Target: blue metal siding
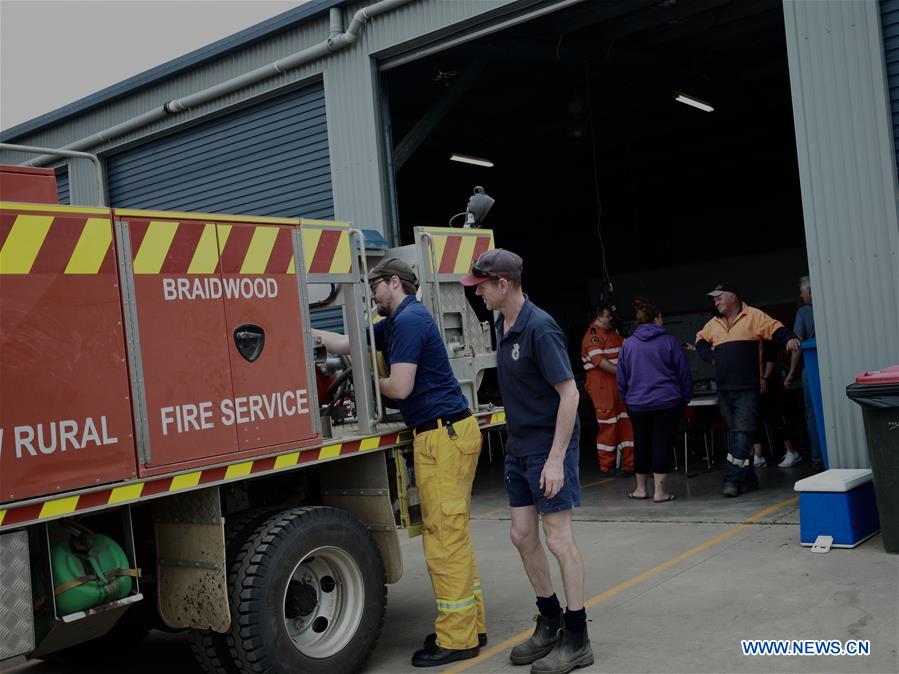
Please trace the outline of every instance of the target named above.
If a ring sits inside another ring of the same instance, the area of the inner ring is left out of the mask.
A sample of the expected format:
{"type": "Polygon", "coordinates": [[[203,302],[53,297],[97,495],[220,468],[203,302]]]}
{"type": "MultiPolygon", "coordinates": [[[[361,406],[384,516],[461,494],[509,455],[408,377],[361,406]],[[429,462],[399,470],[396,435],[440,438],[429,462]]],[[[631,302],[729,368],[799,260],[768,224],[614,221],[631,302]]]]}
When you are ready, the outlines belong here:
{"type": "Polygon", "coordinates": [[[337,306],[338,307],[316,308],[310,309],[310,320],[313,327],[319,329],[345,334],[343,311],[343,307],[337,306]]]}
{"type": "Polygon", "coordinates": [[[330,164],[323,85],[319,83],[213,119],[108,158],[109,199],[113,207],[190,211],[284,217],[332,218],[333,214],[330,164]]]}
{"type": "Polygon", "coordinates": [[[57,189],[59,204],[71,204],[70,198],[69,175],[67,168],[56,171],[57,189]]]}
{"type": "Polygon", "coordinates": [[[881,22],[883,37],[885,63],[891,107],[892,128],[896,151],[897,170],[899,167],[899,0],[881,0],[881,22]]]}

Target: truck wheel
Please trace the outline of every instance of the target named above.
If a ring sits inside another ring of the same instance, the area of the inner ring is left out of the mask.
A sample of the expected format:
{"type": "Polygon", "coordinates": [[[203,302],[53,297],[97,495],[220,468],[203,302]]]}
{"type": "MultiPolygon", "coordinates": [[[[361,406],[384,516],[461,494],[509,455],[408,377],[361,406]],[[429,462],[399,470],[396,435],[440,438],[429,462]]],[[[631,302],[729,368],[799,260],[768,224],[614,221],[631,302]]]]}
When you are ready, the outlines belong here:
{"type": "MultiPolygon", "coordinates": [[[[240,671],[231,656],[226,635],[215,631],[194,629],[189,631],[189,643],[196,662],[205,674],[239,674],[240,671]]],[[[253,534],[259,525],[279,512],[278,508],[259,508],[239,513],[235,518],[227,518],[225,532],[226,564],[230,567],[247,537],[253,534]]]]}
{"type": "Polygon", "coordinates": [[[286,511],[262,524],[246,541],[231,568],[229,590],[231,594],[232,626],[229,641],[233,658],[242,671],[263,674],[283,674],[299,672],[337,674],[360,671],[374,649],[382,627],[386,605],[386,581],[383,561],[374,540],[365,526],[347,512],[329,507],[303,507],[286,511]]]}

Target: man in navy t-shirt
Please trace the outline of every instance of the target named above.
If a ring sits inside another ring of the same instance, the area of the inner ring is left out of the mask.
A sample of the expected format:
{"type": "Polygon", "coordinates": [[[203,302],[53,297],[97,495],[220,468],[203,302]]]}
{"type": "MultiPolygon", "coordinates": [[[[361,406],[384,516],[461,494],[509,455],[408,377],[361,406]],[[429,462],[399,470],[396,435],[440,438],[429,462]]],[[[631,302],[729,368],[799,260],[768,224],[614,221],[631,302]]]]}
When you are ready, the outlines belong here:
{"type": "MultiPolygon", "coordinates": [[[[418,285],[416,275],[410,266],[397,258],[387,257],[370,270],[368,280],[379,313],[387,318],[375,324],[375,347],[383,354],[389,375],[378,380],[382,393],[398,402],[404,421],[414,434],[414,463],[422,513],[424,553],[435,594],[438,614],[434,632],[426,637],[422,648],[413,654],[412,665],[418,667],[442,666],[453,661],[476,657],[487,640],[484,606],[469,525],[471,490],[482,442],[480,430],[450,366],[446,349],[435,321],[415,296],[418,285]]],[[[330,353],[349,354],[350,346],[346,336],[314,329],[330,353]]]]}
{"type": "Polygon", "coordinates": [[[529,301],[521,286],[523,262],[518,255],[500,248],[483,253],[472,265],[471,273],[461,280],[464,285],[475,285],[487,308],[501,313],[497,323],[497,367],[509,438],[505,467],[505,475],[511,514],[511,535],[536,594],[540,613],[532,638],[511,650],[510,661],[517,665],[532,663],[531,674],[554,673],[562,674],[595,662],[586,628],[584,601],[584,565],[572,532],[571,509],[580,505],[579,454],[578,393],[566,351],[564,335],[552,317],[529,301]],[[552,586],[547,557],[539,536],[539,522],[541,518],[547,545],[559,563],[567,600],[565,616],[552,586]]]}

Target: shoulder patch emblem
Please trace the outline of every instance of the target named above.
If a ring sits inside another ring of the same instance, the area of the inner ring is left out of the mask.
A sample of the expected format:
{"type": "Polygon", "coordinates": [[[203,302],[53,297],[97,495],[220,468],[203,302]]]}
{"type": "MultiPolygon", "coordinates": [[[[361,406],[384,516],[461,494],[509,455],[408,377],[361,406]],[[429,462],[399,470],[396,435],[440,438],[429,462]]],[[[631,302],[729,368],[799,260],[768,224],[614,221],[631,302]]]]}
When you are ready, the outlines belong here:
{"type": "Polygon", "coordinates": [[[514,343],[511,355],[512,359],[516,361],[519,360],[520,356],[520,346],[518,343],[514,343]]]}
{"type": "Polygon", "coordinates": [[[595,337],[595,336],[591,338],[591,343],[593,344],[597,344],[599,341],[598,337],[595,337]]]}

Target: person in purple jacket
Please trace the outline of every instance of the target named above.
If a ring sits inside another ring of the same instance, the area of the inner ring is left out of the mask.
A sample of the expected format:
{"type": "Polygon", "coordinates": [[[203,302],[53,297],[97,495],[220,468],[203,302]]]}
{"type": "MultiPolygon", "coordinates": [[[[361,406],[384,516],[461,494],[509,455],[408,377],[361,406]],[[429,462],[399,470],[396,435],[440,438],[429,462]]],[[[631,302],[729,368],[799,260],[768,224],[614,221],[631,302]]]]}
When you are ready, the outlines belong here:
{"type": "Polygon", "coordinates": [[[636,487],[628,496],[632,499],[644,500],[648,498],[647,481],[650,471],[654,479],[654,503],[673,501],[677,497],[665,490],[665,480],[672,467],[674,439],[686,406],[692,397],[692,376],[686,357],[678,340],[663,328],[660,310],[644,298],[636,298],[634,306],[638,326],[633,335],[625,340],[619,354],[617,374],[617,385],[621,398],[627,406],[634,430],[636,487]]]}

